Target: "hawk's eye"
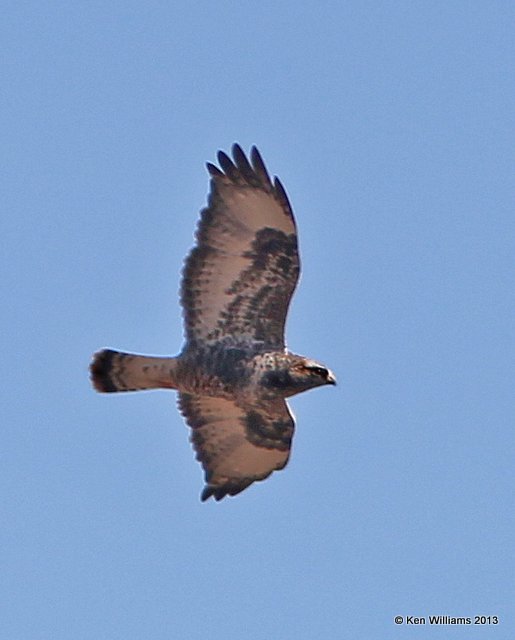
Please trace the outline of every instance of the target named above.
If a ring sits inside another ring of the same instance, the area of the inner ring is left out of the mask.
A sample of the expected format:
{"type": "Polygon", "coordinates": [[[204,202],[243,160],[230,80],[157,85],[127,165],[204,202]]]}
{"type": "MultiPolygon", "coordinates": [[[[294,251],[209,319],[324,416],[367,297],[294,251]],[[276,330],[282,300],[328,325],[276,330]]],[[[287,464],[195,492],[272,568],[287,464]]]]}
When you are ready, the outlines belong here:
{"type": "Polygon", "coordinates": [[[317,375],[322,376],[320,377],[326,378],[328,374],[328,372],[325,368],[317,366],[312,366],[307,368],[311,371],[317,375]]]}

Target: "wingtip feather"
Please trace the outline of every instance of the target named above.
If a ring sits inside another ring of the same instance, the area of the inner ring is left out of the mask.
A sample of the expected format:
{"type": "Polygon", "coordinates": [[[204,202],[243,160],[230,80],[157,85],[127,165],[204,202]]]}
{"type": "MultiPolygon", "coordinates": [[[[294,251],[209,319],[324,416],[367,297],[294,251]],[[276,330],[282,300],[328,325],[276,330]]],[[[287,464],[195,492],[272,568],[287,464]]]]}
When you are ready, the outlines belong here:
{"type": "Polygon", "coordinates": [[[226,175],[230,176],[234,173],[235,169],[235,165],[230,158],[225,152],[220,150],[217,155],[218,162],[221,168],[226,175]]]}
{"type": "Polygon", "coordinates": [[[267,185],[271,186],[271,183],[269,175],[262,157],[259,151],[254,144],[251,149],[251,160],[254,170],[261,178],[263,182],[267,185]]]}
{"type": "Polygon", "coordinates": [[[222,171],[216,166],[210,162],[206,162],[206,166],[209,173],[213,178],[222,176],[224,175],[222,171]]]}

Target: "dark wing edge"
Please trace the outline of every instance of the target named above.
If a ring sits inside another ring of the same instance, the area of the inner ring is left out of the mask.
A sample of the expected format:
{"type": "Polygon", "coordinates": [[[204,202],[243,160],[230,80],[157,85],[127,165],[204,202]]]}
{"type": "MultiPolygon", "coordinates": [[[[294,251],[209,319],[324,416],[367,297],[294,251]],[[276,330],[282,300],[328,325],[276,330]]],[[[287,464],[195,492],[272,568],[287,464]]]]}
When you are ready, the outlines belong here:
{"type": "Polygon", "coordinates": [[[222,150],[218,150],[217,157],[220,168],[210,162],[205,163],[209,173],[215,181],[220,178],[227,178],[236,185],[245,185],[260,189],[273,195],[280,204],[286,216],[294,220],[292,208],[285,190],[277,175],[271,180],[260,152],[254,144],[251,148],[250,163],[239,143],[234,143],[232,147],[233,160],[222,150]]]}
{"type": "Polygon", "coordinates": [[[265,480],[275,471],[285,468],[289,458],[295,423],[286,402],[281,399],[265,404],[239,406],[236,401],[184,393],[180,393],[178,399],[179,408],[192,430],[190,439],[196,452],[196,457],[204,469],[206,485],[201,494],[201,502],[213,497],[217,502],[228,496],[234,496],[242,492],[254,482],[265,480]]]}

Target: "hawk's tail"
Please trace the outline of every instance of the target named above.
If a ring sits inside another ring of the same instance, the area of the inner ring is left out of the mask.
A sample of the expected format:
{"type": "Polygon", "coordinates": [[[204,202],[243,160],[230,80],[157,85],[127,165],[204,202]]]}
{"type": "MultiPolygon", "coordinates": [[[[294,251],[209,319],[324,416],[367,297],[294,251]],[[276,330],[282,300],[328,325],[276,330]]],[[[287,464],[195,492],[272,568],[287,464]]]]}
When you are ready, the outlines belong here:
{"type": "Polygon", "coordinates": [[[115,392],[162,388],[176,389],[175,382],[177,359],[170,357],[152,357],[142,356],[105,349],[95,354],[90,365],[90,369],[92,384],[98,392],[115,392]]]}

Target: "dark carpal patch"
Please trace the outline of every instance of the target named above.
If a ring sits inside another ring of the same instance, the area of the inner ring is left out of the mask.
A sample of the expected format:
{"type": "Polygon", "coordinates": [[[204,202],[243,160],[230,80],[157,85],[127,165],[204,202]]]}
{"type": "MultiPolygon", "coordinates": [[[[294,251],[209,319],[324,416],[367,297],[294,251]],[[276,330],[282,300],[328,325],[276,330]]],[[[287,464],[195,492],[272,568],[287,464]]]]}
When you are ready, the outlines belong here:
{"type": "Polygon", "coordinates": [[[263,413],[251,409],[242,420],[246,433],[247,439],[255,445],[261,447],[286,451],[290,448],[293,431],[292,420],[270,419],[263,413]]]}
{"type": "Polygon", "coordinates": [[[287,278],[293,275],[295,280],[298,275],[298,268],[297,239],[295,234],[285,234],[282,230],[266,227],[258,231],[252,245],[252,249],[244,254],[244,256],[252,259],[252,268],[261,270],[270,269],[272,273],[287,278]]]}
{"type": "Polygon", "coordinates": [[[225,335],[239,335],[250,336],[255,340],[263,343],[265,347],[283,348],[284,344],[284,327],[289,303],[297,282],[300,268],[297,250],[297,240],[295,234],[286,234],[280,230],[267,227],[257,232],[249,250],[242,255],[250,261],[249,266],[241,272],[225,293],[232,297],[231,301],[221,313],[218,328],[219,333],[225,335]]]}

